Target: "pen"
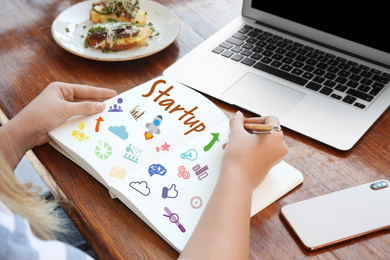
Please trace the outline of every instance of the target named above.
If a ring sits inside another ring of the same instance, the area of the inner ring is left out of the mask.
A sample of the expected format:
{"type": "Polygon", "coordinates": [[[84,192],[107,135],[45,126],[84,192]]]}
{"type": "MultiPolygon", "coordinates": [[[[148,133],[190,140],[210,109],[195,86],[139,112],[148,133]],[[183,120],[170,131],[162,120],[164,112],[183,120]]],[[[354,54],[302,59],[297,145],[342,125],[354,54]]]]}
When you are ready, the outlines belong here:
{"type": "Polygon", "coordinates": [[[253,133],[266,133],[281,132],[281,126],[273,125],[255,124],[244,123],[244,128],[247,130],[253,131],[253,133]]]}

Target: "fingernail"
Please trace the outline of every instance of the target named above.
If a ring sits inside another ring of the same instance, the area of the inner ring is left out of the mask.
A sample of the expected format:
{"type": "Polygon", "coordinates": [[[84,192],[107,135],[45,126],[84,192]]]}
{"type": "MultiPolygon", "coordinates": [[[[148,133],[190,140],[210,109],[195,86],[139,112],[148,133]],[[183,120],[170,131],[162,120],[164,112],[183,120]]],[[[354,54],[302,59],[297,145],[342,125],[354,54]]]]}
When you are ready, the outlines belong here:
{"type": "Polygon", "coordinates": [[[105,103],[96,103],[96,106],[97,110],[101,111],[105,109],[105,103]]]}
{"type": "Polygon", "coordinates": [[[237,112],[231,115],[230,114],[230,118],[236,117],[240,115],[241,114],[243,114],[239,111],[237,111],[237,112]]]}
{"type": "Polygon", "coordinates": [[[244,114],[242,112],[238,110],[235,115],[236,116],[240,116],[244,114]]]}

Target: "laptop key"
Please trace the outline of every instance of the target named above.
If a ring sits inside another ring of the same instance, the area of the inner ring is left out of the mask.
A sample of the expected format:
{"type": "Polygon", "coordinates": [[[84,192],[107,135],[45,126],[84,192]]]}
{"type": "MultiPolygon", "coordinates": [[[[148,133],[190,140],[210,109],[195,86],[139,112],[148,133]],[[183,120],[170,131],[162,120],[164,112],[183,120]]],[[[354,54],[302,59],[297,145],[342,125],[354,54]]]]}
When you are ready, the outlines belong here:
{"type": "Polygon", "coordinates": [[[231,50],[231,51],[236,52],[238,53],[242,51],[242,48],[238,47],[239,46],[234,46],[231,50]]]}
{"type": "Polygon", "coordinates": [[[346,85],[339,84],[334,88],[337,90],[341,92],[344,92],[349,88],[345,86],[346,85]]]}
{"type": "Polygon", "coordinates": [[[247,43],[254,44],[258,41],[257,40],[253,38],[250,38],[246,40],[247,43]]]}
{"type": "Polygon", "coordinates": [[[301,75],[302,77],[310,80],[311,79],[314,77],[314,74],[307,72],[306,72],[301,75]]]}
{"type": "Polygon", "coordinates": [[[349,104],[353,104],[357,99],[356,97],[350,96],[349,95],[345,96],[342,100],[344,102],[349,104]]]}
{"type": "Polygon", "coordinates": [[[244,27],[245,28],[241,28],[238,32],[241,32],[239,33],[245,34],[249,32],[250,30],[249,29],[244,27]]]}
{"type": "Polygon", "coordinates": [[[313,81],[319,84],[323,84],[321,83],[325,82],[325,78],[323,78],[319,76],[315,76],[313,79],[313,81]]]}
{"type": "Polygon", "coordinates": [[[227,51],[224,51],[221,55],[228,58],[232,56],[234,53],[230,51],[226,50],[227,51]]]}
{"type": "Polygon", "coordinates": [[[333,81],[329,80],[326,80],[324,83],[324,85],[330,88],[334,88],[337,84],[333,81]]]}
{"type": "Polygon", "coordinates": [[[264,57],[261,59],[261,63],[262,62],[266,64],[268,64],[272,62],[273,60],[268,57],[264,57]]]}
{"type": "Polygon", "coordinates": [[[225,42],[222,43],[218,46],[220,46],[226,49],[230,49],[233,45],[229,43],[225,42]]]}
{"type": "Polygon", "coordinates": [[[250,50],[251,49],[255,46],[253,45],[248,43],[244,43],[246,44],[242,45],[242,48],[250,50]]]}
{"type": "Polygon", "coordinates": [[[308,82],[310,83],[306,85],[306,88],[308,88],[312,90],[317,91],[320,89],[321,89],[322,86],[319,84],[312,82],[308,82]]]}
{"type": "Polygon", "coordinates": [[[283,65],[282,65],[281,69],[287,71],[289,71],[293,69],[293,67],[289,65],[285,64],[283,65]]]}
{"type": "Polygon", "coordinates": [[[369,92],[367,91],[371,90],[371,88],[365,85],[360,85],[357,89],[363,92],[369,92]]]}
{"type": "Polygon", "coordinates": [[[280,67],[284,64],[276,60],[274,61],[269,65],[276,67],[280,67]]]}
{"type": "Polygon", "coordinates": [[[357,88],[359,85],[360,84],[355,81],[351,80],[349,81],[348,81],[346,85],[351,88],[357,88]]]}
{"type": "Polygon", "coordinates": [[[327,87],[323,87],[319,92],[325,95],[330,95],[333,91],[333,89],[327,87]]]}
{"type": "Polygon", "coordinates": [[[263,51],[263,49],[259,47],[255,46],[257,47],[255,47],[251,50],[256,53],[259,53],[263,51]]]}
{"type": "Polygon", "coordinates": [[[225,49],[219,46],[216,47],[211,51],[218,54],[222,53],[225,49]]]}
{"type": "Polygon", "coordinates": [[[262,56],[256,53],[253,54],[253,56],[252,54],[250,58],[257,60],[259,60],[263,57],[262,56]]]}
{"type": "Polygon", "coordinates": [[[232,56],[231,59],[235,61],[239,61],[245,56],[238,54],[236,54],[232,56]]]}
{"type": "Polygon", "coordinates": [[[260,34],[259,33],[252,31],[250,31],[247,35],[250,37],[256,37],[260,34]]]}
{"type": "Polygon", "coordinates": [[[292,82],[299,85],[303,86],[309,81],[299,77],[286,72],[270,66],[260,62],[257,62],[253,67],[260,70],[271,74],[292,82]]]}
{"type": "Polygon", "coordinates": [[[342,98],[342,96],[338,95],[334,93],[330,95],[331,97],[337,99],[337,100],[341,100],[342,98]]]}
{"type": "Polygon", "coordinates": [[[389,79],[386,78],[378,75],[375,75],[371,78],[374,80],[380,83],[385,84],[389,83],[389,79]]]}
{"type": "Polygon", "coordinates": [[[372,95],[377,95],[384,87],[384,85],[379,83],[374,83],[370,92],[368,93],[372,95]]]}
{"type": "Polygon", "coordinates": [[[295,68],[290,72],[296,75],[301,75],[304,71],[300,69],[296,68],[295,68]]]}
{"type": "Polygon", "coordinates": [[[240,62],[249,66],[252,66],[256,61],[249,58],[245,58],[240,62]]]}
{"type": "Polygon", "coordinates": [[[249,56],[253,54],[251,51],[247,50],[244,50],[240,53],[245,56],[249,56]]]}
{"type": "Polygon", "coordinates": [[[364,109],[366,106],[363,104],[356,102],[355,101],[354,106],[355,106],[359,108],[364,109]]]}
{"type": "Polygon", "coordinates": [[[357,90],[353,89],[348,89],[346,93],[350,95],[361,99],[369,102],[373,100],[371,99],[375,98],[372,96],[357,90]]]}
{"type": "Polygon", "coordinates": [[[229,38],[226,40],[226,41],[233,44],[240,46],[244,43],[244,41],[236,38],[231,38],[233,37],[229,38]]]}

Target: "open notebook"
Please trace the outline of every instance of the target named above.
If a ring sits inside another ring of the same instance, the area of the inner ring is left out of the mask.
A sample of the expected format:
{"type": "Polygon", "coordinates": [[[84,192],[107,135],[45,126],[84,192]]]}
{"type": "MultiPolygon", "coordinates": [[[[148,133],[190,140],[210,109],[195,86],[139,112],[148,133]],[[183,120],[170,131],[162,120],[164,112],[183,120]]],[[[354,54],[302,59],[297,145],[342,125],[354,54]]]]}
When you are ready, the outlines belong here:
{"type": "MultiPolygon", "coordinates": [[[[53,140],[52,145],[94,177],[109,190],[112,196],[118,198],[143,220],[164,239],[178,251],[183,249],[195,227],[207,203],[218,178],[223,151],[223,145],[228,141],[229,121],[225,114],[209,100],[197,92],[165,77],[159,77],[127,91],[111,99],[106,101],[106,111],[92,116],[75,116],[50,133],[53,140]]],[[[253,192],[252,215],[257,213],[301,183],[304,179],[299,171],[283,161],[272,169],[263,183],[253,192]]]]}

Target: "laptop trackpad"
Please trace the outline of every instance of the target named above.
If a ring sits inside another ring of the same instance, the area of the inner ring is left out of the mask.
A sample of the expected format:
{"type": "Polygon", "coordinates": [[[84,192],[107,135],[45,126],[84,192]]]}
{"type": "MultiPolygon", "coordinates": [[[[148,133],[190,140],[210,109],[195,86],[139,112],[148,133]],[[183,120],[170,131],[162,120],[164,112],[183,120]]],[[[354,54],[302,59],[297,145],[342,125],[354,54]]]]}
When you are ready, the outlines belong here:
{"type": "Polygon", "coordinates": [[[286,114],[298,103],[304,98],[306,94],[295,90],[288,87],[252,73],[247,73],[239,80],[222,94],[228,98],[236,105],[261,115],[273,115],[281,118],[286,114]]]}

